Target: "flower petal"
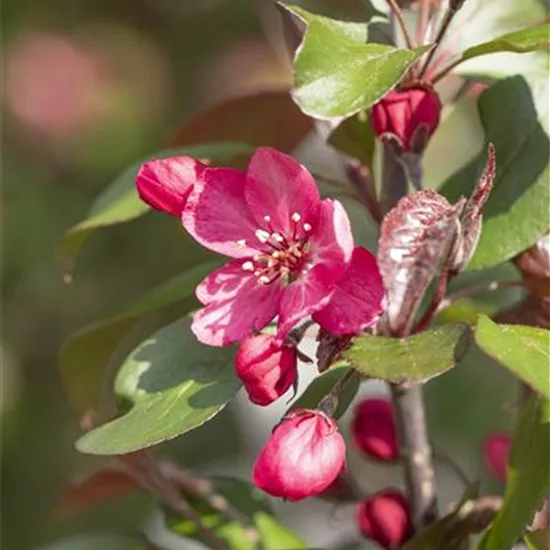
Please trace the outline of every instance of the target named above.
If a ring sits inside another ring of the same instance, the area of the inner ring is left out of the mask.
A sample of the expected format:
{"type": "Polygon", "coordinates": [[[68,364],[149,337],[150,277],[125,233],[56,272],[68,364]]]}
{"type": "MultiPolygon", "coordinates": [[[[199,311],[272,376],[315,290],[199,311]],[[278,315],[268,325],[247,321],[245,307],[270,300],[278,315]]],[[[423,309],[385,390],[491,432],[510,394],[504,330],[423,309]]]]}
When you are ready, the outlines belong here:
{"type": "Polygon", "coordinates": [[[345,274],[339,282],[327,306],[313,315],[313,319],[326,330],[334,334],[358,334],[374,323],[383,310],[385,299],[385,292],[376,259],[369,251],[361,247],[355,247],[351,262],[345,274]]]}
{"type": "Polygon", "coordinates": [[[204,172],[200,182],[196,184],[188,199],[187,204],[182,214],[182,224],[187,230],[198,242],[211,250],[236,258],[250,257],[257,252],[256,244],[261,245],[254,234],[258,226],[250,213],[244,197],[245,175],[242,171],[226,168],[207,168],[204,172]]]}
{"type": "Polygon", "coordinates": [[[307,223],[312,225],[316,223],[320,199],[318,188],[314,179],[307,169],[291,157],[271,148],[259,148],[252,157],[247,170],[247,181],[245,191],[246,201],[257,222],[262,229],[268,229],[264,216],[269,216],[272,229],[285,235],[292,234],[296,223],[302,224],[307,223]],[[293,213],[300,216],[297,222],[292,219],[293,213]]]}
{"type": "Polygon", "coordinates": [[[280,336],[284,337],[299,321],[320,310],[328,304],[338,283],[347,270],[353,250],[353,239],[348,217],[341,203],[327,199],[321,202],[318,221],[312,229],[308,254],[308,262],[303,271],[296,280],[283,290],[280,307],[279,318],[279,328],[280,336]]]}
{"type": "Polygon", "coordinates": [[[136,185],[140,198],[154,209],[165,212],[171,215],[179,216],[194,185],[201,176],[206,166],[193,158],[184,156],[159,159],[153,159],[143,164],[140,168],[136,178],[136,185]]]}
{"type": "Polygon", "coordinates": [[[208,275],[196,289],[196,296],[207,306],[195,315],[191,328],[199,341],[212,346],[225,346],[241,340],[255,331],[263,328],[273,319],[277,312],[281,289],[278,284],[261,285],[254,275],[242,269],[243,260],[235,260],[208,275]]]}

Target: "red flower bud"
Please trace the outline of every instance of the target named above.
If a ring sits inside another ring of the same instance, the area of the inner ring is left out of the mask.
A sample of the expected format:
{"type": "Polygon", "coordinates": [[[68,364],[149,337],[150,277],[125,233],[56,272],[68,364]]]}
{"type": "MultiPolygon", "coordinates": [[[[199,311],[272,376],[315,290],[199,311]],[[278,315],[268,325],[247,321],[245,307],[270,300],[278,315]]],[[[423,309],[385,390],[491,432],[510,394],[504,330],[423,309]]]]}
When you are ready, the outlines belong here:
{"type": "Polygon", "coordinates": [[[371,108],[371,122],[376,135],[382,140],[396,140],[400,152],[420,153],[425,147],[429,139],[439,124],[442,106],[438,94],[430,87],[418,84],[413,86],[392,90],[371,108]]]}
{"type": "Polygon", "coordinates": [[[389,400],[378,398],[370,398],[364,400],[356,407],[352,424],[352,433],[355,444],[360,450],[375,459],[383,461],[395,460],[399,458],[399,451],[392,405],[389,400]]]}
{"type": "Polygon", "coordinates": [[[314,496],[328,488],[345,465],[345,445],[344,440],[337,427],[336,422],[319,411],[298,409],[289,414],[275,429],[256,460],[253,471],[253,479],[256,486],[272,495],[295,501],[314,496]]]}
{"type": "Polygon", "coordinates": [[[154,209],[176,216],[181,215],[190,192],[206,166],[193,158],[184,156],[161,159],[154,159],[144,163],[137,174],[136,183],[138,193],[141,199],[154,209]]]}
{"type": "Polygon", "coordinates": [[[495,478],[502,481],[506,480],[508,456],[511,443],[511,439],[509,434],[495,432],[486,437],[483,443],[483,453],[485,462],[488,468],[495,478]]]}
{"type": "Polygon", "coordinates": [[[295,381],[297,372],[297,353],[296,348],[280,344],[274,336],[263,334],[246,337],[240,345],[235,358],[235,371],[243,383],[251,401],[259,405],[265,406],[270,404],[286,392],[295,381]]]}
{"type": "Polygon", "coordinates": [[[401,547],[412,535],[412,522],[408,502],[403,494],[395,490],[385,490],[357,504],[356,512],[357,522],[362,533],[366,538],[378,542],[384,549],[391,550],[401,547]]]}

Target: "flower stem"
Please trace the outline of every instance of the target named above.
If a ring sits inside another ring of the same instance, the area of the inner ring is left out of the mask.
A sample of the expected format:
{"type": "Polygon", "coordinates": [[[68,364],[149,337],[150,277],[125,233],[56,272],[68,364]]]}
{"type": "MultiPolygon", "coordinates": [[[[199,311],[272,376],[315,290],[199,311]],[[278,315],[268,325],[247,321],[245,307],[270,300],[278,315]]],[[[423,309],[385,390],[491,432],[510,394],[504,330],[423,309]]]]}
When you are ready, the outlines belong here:
{"type": "Polygon", "coordinates": [[[391,384],[392,399],[396,413],[396,421],[398,436],[400,443],[400,453],[405,467],[405,479],[409,501],[411,506],[414,526],[417,531],[427,526],[437,519],[437,499],[435,479],[431,448],[428,435],[426,420],[422,386],[418,384],[391,384]]]}
{"type": "Polygon", "coordinates": [[[407,28],[406,22],[405,22],[402,11],[396,2],[396,0],[385,0],[389,6],[403,33],[406,43],[408,49],[414,49],[414,43],[407,28]]]}
{"type": "Polygon", "coordinates": [[[399,200],[407,194],[408,186],[408,181],[406,172],[404,167],[399,161],[396,154],[390,145],[382,142],[383,152],[383,169],[382,176],[381,203],[382,213],[385,214],[395,206],[399,200]]]}
{"type": "Polygon", "coordinates": [[[330,417],[334,416],[334,414],[338,406],[340,395],[346,385],[354,376],[359,374],[352,368],[348,368],[345,374],[337,381],[328,394],[323,397],[318,403],[316,408],[330,417]]]}

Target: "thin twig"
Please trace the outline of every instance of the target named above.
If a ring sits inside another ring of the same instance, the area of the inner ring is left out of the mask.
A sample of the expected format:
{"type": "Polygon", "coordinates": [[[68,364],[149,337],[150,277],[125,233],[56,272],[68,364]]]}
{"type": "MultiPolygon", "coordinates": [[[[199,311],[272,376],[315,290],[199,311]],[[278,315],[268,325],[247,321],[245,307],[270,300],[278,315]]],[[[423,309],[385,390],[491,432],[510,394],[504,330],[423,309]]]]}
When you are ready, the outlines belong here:
{"type": "Polygon", "coordinates": [[[212,531],[205,526],[200,515],[190,505],[173,482],[164,475],[158,462],[146,451],[137,452],[119,456],[120,461],[129,475],[142,487],[154,495],[162,502],[183,518],[192,522],[206,541],[216,550],[228,550],[226,543],[212,531]]]}
{"type": "Polygon", "coordinates": [[[380,198],[382,214],[384,215],[396,205],[399,200],[407,194],[408,188],[408,181],[406,172],[404,167],[399,161],[396,154],[390,145],[386,143],[382,143],[383,149],[383,168],[382,177],[381,200],[380,198]]]}
{"type": "Polygon", "coordinates": [[[183,492],[184,494],[196,497],[202,500],[230,521],[238,524],[242,526],[248,538],[255,546],[259,550],[265,549],[261,536],[252,522],[248,517],[237,509],[222,495],[216,492],[213,484],[210,480],[198,476],[190,471],[183,469],[173,462],[165,461],[160,464],[161,469],[166,477],[173,480],[183,492]]]}
{"type": "Polygon", "coordinates": [[[416,41],[418,45],[423,45],[425,40],[426,36],[427,25],[429,17],[430,0],[420,0],[417,11],[416,37],[416,41]]]}
{"type": "Polygon", "coordinates": [[[435,290],[432,297],[431,301],[420,320],[415,325],[411,332],[416,333],[422,331],[428,326],[435,316],[437,310],[444,298],[447,291],[447,288],[451,278],[451,275],[448,270],[443,270],[441,274],[435,290]]]}
{"type": "Polygon", "coordinates": [[[464,486],[466,488],[470,486],[472,482],[471,481],[466,474],[451,457],[440,449],[437,449],[432,442],[433,456],[434,460],[439,460],[443,462],[453,470],[464,486]]]}
{"type": "Polygon", "coordinates": [[[426,422],[422,386],[418,384],[391,384],[392,399],[396,413],[396,423],[400,447],[400,454],[404,464],[407,491],[412,511],[414,528],[418,531],[435,521],[438,516],[436,487],[431,448],[429,440],[426,422]]]}
{"type": "Polygon", "coordinates": [[[422,68],[419,73],[419,79],[421,79],[426,71],[432,59],[440,45],[452,21],[458,10],[458,9],[454,7],[454,3],[451,2],[438,32],[435,39],[435,46],[430,50],[428,54],[425,62],[422,68]]]}
{"type": "Polygon", "coordinates": [[[335,384],[329,392],[319,402],[316,408],[326,414],[327,416],[332,417],[338,407],[340,395],[346,385],[354,376],[358,376],[358,373],[353,368],[349,368],[346,372],[335,384]]]}
{"type": "Polygon", "coordinates": [[[360,195],[361,201],[367,209],[372,219],[379,225],[382,220],[382,214],[380,202],[377,197],[371,170],[366,166],[360,162],[356,161],[350,161],[346,163],[346,170],[349,177],[360,195]]]}
{"type": "Polygon", "coordinates": [[[398,22],[404,36],[406,43],[408,49],[414,49],[414,43],[407,28],[405,20],[402,12],[399,6],[397,5],[396,0],[386,0],[395,18],[398,22]]]}

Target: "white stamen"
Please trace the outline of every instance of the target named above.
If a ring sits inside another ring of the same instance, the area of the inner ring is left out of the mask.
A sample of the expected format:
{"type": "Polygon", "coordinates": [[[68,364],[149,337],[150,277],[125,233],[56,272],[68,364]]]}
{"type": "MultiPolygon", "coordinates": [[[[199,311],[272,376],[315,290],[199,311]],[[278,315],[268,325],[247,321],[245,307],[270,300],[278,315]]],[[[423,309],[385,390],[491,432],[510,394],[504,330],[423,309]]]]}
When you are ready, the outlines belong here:
{"type": "Polygon", "coordinates": [[[261,270],[255,270],[254,272],[254,276],[258,277],[261,273],[261,270]]]}
{"type": "Polygon", "coordinates": [[[283,236],[278,233],[272,233],[271,236],[275,241],[280,243],[284,241],[284,240],[283,236]]]}
{"type": "Polygon", "coordinates": [[[256,236],[260,242],[265,243],[269,240],[270,236],[268,232],[264,230],[260,229],[257,229],[255,233],[256,236]]]}
{"type": "Polygon", "coordinates": [[[272,258],[277,259],[281,257],[282,256],[281,252],[277,251],[276,251],[271,254],[272,258]]]}
{"type": "Polygon", "coordinates": [[[247,261],[242,264],[242,268],[243,270],[253,272],[254,270],[254,265],[252,261],[247,261]]]}
{"type": "Polygon", "coordinates": [[[297,223],[298,222],[301,220],[301,215],[299,213],[295,212],[296,213],[293,213],[291,217],[292,221],[297,223]]]}
{"type": "Polygon", "coordinates": [[[241,240],[236,241],[236,244],[240,247],[244,247],[248,244],[247,243],[245,239],[241,239],[241,240]]]}
{"type": "Polygon", "coordinates": [[[304,231],[309,232],[312,230],[312,226],[308,223],[304,223],[303,226],[304,231]]]}
{"type": "Polygon", "coordinates": [[[271,217],[269,215],[265,215],[263,218],[267,224],[268,223],[271,221],[271,217]]]}
{"type": "Polygon", "coordinates": [[[270,278],[268,276],[264,275],[263,274],[260,278],[259,276],[258,282],[261,284],[266,284],[270,282],[270,278]]]}

